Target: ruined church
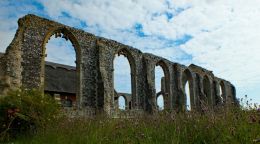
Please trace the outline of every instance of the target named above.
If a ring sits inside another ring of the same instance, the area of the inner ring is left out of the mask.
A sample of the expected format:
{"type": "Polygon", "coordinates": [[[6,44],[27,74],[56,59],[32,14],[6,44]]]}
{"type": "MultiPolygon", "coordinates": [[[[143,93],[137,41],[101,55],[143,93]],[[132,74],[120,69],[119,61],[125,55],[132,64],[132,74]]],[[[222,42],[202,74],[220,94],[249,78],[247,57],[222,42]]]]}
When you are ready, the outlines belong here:
{"type": "Polygon", "coordinates": [[[84,115],[94,115],[99,112],[103,112],[112,117],[123,111],[118,111],[118,99],[120,95],[125,97],[126,108],[123,112],[133,116],[139,114],[150,114],[159,112],[157,104],[157,97],[162,94],[164,101],[164,109],[170,111],[187,111],[186,103],[187,99],[187,95],[185,92],[185,84],[188,83],[189,89],[191,111],[201,111],[204,104],[213,109],[219,106],[226,106],[237,103],[235,86],[229,82],[215,76],[212,71],[193,64],[186,66],[149,53],[144,53],[137,49],[105,38],[96,36],[79,29],[76,29],[50,20],[30,14],[23,17],[18,20],[18,28],[14,37],[11,43],[7,48],[5,53],[0,55],[0,94],[4,94],[9,90],[22,88],[31,89],[36,88],[55,97],[58,97],[66,102],[63,106],[74,107],[84,115]],[[76,67],[73,67],[45,61],[46,53],[46,44],[52,35],[64,38],[71,41],[76,53],[76,67]],[[114,87],[114,74],[113,61],[116,55],[124,55],[128,60],[130,65],[131,77],[131,93],[127,94],[116,91],[114,87]],[[161,89],[159,95],[155,89],[155,66],[160,66],[163,70],[164,76],[161,80],[161,89]],[[73,82],[76,85],[68,85],[73,82]]]}

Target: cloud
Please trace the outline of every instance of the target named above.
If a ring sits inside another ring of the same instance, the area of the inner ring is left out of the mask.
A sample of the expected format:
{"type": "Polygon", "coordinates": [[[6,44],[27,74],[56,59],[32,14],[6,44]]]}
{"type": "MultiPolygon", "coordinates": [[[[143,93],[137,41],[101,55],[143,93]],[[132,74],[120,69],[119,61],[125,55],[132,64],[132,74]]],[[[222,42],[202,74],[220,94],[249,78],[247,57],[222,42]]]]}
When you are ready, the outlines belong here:
{"type": "Polygon", "coordinates": [[[243,0],[220,0],[216,1],[212,0],[164,0],[160,1],[156,0],[131,0],[127,1],[121,0],[87,0],[74,0],[52,1],[38,0],[40,1],[22,3],[21,6],[14,5],[15,1],[6,2],[0,1],[0,17],[1,21],[0,26],[0,49],[2,52],[11,40],[17,26],[16,21],[22,15],[30,12],[58,21],[67,25],[83,29],[88,32],[111,39],[113,39],[125,44],[135,47],[145,52],[149,52],[169,59],[173,61],[188,65],[194,63],[211,70],[219,77],[229,80],[239,89],[245,89],[245,91],[238,90],[238,95],[242,96],[247,89],[260,102],[256,97],[256,92],[250,88],[255,87],[260,88],[260,66],[259,68],[260,58],[258,55],[260,52],[259,45],[260,33],[260,20],[258,17],[260,14],[260,1],[256,0],[245,1],[243,0]]]}
{"type": "Polygon", "coordinates": [[[41,12],[43,8],[41,4],[35,1],[24,0],[23,2],[18,2],[14,0],[2,0],[4,1],[0,1],[0,46],[0,52],[4,52],[7,47],[11,42],[15,34],[16,30],[18,26],[17,22],[19,18],[29,13],[35,13],[41,16],[46,16],[45,14],[41,12]]]}
{"type": "Polygon", "coordinates": [[[76,56],[74,48],[69,40],[67,41],[63,38],[55,38],[54,34],[50,39],[46,45],[46,51],[47,57],[44,59],[47,61],[55,62],[58,63],[72,66],[76,66],[75,60],[76,62],[76,56]]]}
{"type": "Polygon", "coordinates": [[[89,27],[85,29],[93,32],[92,28],[98,29],[102,31],[99,35],[114,39],[119,41],[139,48],[145,52],[149,52],[163,56],[171,60],[186,64],[193,63],[200,65],[214,71],[217,76],[227,79],[233,82],[238,88],[248,86],[253,86],[260,83],[260,68],[257,66],[260,61],[258,54],[260,51],[259,47],[260,29],[260,19],[257,18],[260,13],[260,1],[254,0],[250,1],[236,0],[220,0],[216,1],[204,0],[186,1],[188,0],[179,1],[175,0],[171,1],[157,1],[153,0],[145,1],[129,1],[115,0],[113,1],[87,1],[89,2],[80,1],[76,4],[68,1],[63,1],[60,9],[55,7],[55,2],[45,2],[44,4],[50,16],[58,16],[62,11],[66,11],[70,13],[72,17],[77,17],[86,22],[89,27]],[[193,38],[181,45],[177,45],[173,43],[169,44],[167,40],[175,40],[180,39],[186,35],[188,35],[193,38]],[[134,27],[137,23],[142,28],[136,33],[134,27]]]}
{"type": "MultiPolygon", "coordinates": [[[[193,55],[193,62],[203,66],[214,71],[217,76],[223,77],[234,82],[238,87],[249,86],[259,84],[260,80],[260,68],[257,66],[260,60],[258,53],[260,53],[259,44],[260,33],[256,33],[260,31],[260,21],[257,17],[260,13],[260,1],[252,1],[248,2],[240,1],[234,1],[230,2],[220,0],[212,2],[206,1],[198,3],[194,2],[191,8],[175,17],[175,24],[180,23],[186,24],[184,32],[194,36],[192,40],[179,47],[187,53],[193,55]],[[186,18],[191,22],[184,22],[186,18]]],[[[181,26],[179,29],[182,30],[181,26]]]]}

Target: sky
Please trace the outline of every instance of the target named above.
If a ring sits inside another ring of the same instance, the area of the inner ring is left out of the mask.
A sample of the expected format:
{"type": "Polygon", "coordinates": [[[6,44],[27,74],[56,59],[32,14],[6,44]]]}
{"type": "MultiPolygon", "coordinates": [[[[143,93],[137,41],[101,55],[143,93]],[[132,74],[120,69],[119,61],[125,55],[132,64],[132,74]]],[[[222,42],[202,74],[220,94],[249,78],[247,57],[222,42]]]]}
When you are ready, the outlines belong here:
{"type": "MultiPolygon", "coordinates": [[[[6,48],[10,43],[14,36],[17,26],[17,19],[29,13],[30,13],[56,21],[106,38],[115,40],[124,44],[132,46],[139,49],[144,52],[148,52],[160,56],[187,66],[192,63],[196,64],[213,71],[216,76],[230,81],[235,85],[237,92],[237,97],[241,98],[246,95],[255,103],[260,103],[260,55],[260,21],[259,17],[260,13],[260,0],[254,0],[188,0],[104,0],[7,0],[0,0],[0,51],[4,52],[6,48]]],[[[55,42],[50,42],[51,47],[59,47],[63,45],[61,41],[55,42]]],[[[60,51],[58,55],[63,57],[69,53],[60,51]]],[[[58,60],[54,56],[48,55],[49,59],[58,60]]],[[[62,61],[72,64],[70,58],[62,61]]],[[[67,49],[73,51],[68,45],[67,49]]],[[[68,54],[73,55],[73,52],[68,54]]]]}

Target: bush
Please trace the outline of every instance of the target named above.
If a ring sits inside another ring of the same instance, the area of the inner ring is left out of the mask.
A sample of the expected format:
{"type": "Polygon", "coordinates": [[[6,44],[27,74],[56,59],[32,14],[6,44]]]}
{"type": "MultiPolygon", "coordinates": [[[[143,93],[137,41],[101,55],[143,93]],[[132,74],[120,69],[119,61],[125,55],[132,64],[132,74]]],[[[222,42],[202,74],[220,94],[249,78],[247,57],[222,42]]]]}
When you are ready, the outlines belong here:
{"type": "Polygon", "coordinates": [[[7,141],[11,138],[17,137],[20,133],[31,132],[35,132],[39,128],[43,128],[51,121],[55,121],[60,112],[59,110],[59,106],[55,100],[51,96],[47,95],[43,95],[41,91],[37,90],[28,90],[22,89],[24,90],[11,91],[6,95],[0,97],[0,141],[7,141]]]}

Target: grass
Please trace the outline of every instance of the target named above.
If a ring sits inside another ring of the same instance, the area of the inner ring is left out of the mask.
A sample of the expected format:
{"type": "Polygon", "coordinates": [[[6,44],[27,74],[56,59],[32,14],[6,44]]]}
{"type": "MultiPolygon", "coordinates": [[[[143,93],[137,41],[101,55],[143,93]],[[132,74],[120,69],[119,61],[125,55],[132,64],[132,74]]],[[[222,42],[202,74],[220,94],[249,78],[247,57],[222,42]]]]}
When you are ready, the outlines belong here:
{"type": "Polygon", "coordinates": [[[192,112],[180,113],[163,111],[157,114],[151,115],[146,115],[136,118],[109,118],[100,115],[93,118],[85,118],[81,117],[71,118],[65,116],[56,102],[48,96],[41,95],[41,91],[33,90],[12,91],[4,97],[0,97],[0,142],[20,144],[68,144],[72,143],[103,144],[109,143],[118,144],[124,143],[131,144],[141,143],[142,144],[171,144],[184,144],[188,143],[197,144],[232,144],[241,143],[243,144],[260,143],[260,111],[247,102],[240,101],[241,107],[220,107],[215,111],[205,108],[204,113],[192,112]]]}
{"type": "Polygon", "coordinates": [[[235,108],[228,111],[222,110],[217,113],[211,112],[207,114],[192,113],[180,114],[168,114],[164,113],[159,115],[133,119],[110,119],[102,117],[91,119],[76,118],[72,119],[64,118],[50,124],[44,129],[39,130],[38,133],[33,136],[21,136],[13,142],[18,143],[46,143],[50,144],[53,143],[57,144],[72,143],[111,143],[115,144],[128,143],[145,143],[149,144],[154,143],[162,144],[163,143],[167,144],[171,143],[175,144],[182,143],[192,143],[196,144],[207,143],[244,143],[242,144],[253,143],[258,138],[260,138],[260,112],[253,110],[242,110],[235,108]]]}

